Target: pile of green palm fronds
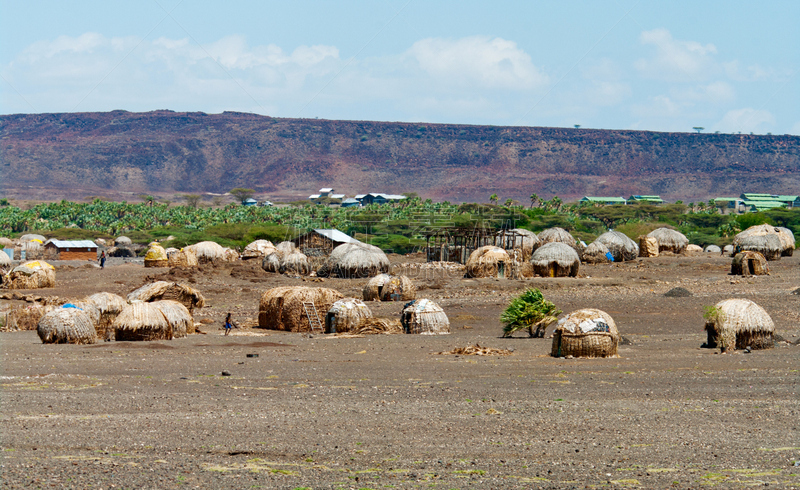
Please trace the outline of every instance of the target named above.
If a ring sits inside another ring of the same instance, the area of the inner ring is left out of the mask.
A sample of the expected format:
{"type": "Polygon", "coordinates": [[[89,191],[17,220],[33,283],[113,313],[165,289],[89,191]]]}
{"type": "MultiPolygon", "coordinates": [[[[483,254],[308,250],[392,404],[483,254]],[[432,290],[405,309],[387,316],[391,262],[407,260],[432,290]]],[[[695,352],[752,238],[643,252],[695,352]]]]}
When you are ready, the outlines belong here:
{"type": "Polygon", "coordinates": [[[511,337],[515,331],[527,328],[531,337],[543,337],[546,327],[557,321],[557,316],[562,313],[553,303],[545,299],[539,289],[528,289],[520,295],[513,299],[501,315],[500,319],[504,324],[503,337],[511,337]]]}

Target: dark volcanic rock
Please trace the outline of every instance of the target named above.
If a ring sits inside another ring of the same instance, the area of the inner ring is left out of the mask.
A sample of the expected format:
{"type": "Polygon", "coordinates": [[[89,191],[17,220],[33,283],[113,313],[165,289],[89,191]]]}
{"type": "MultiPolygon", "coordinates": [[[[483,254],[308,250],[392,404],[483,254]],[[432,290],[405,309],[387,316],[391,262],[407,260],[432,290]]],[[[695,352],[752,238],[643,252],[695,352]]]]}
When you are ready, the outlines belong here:
{"type": "Polygon", "coordinates": [[[693,296],[693,293],[684,288],[681,287],[677,287],[670,290],[663,295],[669,297],[688,297],[693,296]]]}

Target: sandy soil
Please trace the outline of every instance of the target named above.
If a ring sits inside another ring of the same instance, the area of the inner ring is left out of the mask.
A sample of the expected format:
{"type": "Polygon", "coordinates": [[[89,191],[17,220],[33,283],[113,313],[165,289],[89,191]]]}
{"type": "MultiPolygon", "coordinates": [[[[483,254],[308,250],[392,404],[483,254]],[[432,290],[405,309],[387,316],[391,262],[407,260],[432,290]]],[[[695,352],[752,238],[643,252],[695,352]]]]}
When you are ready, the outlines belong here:
{"type": "MultiPolygon", "coordinates": [[[[196,312],[196,319],[208,319],[204,335],[163,342],[107,342],[89,346],[42,345],[35,332],[0,333],[2,484],[4,488],[177,488],[565,488],[610,487],[683,488],[800,487],[800,346],[784,341],[771,350],[721,355],[717,350],[703,349],[703,307],[734,296],[753,299],[771,314],[780,336],[795,344],[800,338],[800,295],[790,294],[800,286],[800,256],[771,262],[771,276],[746,279],[728,276],[730,257],[703,256],[644,259],[623,264],[585,266],[577,279],[467,280],[456,277],[416,277],[420,296],[440,302],[451,319],[451,336],[382,335],[345,339],[244,328],[222,337],[221,321],[229,310],[242,325],[256,321],[259,295],[272,286],[295,284],[330,287],[358,298],[366,280],[305,280],[264,273],[255,262],[186,273],[111,262],[105,269],[59,264],[56,288],[35,293],[73,298],[103,290],[124,295],[154,277],[187,281],[204,293],[210,306],[196,312]],[[549,358],[551,339],[502,338],[498,316],[510,298],[528,285],[538,287],[565,312],[584,307],[602,308],[613,316],[626,341],[619,358],[586,360],[549,358]],[[514,350],[513,355],[484,357],[435,354],[474,344],[514,350]],[[665,292],[680,285],[695,295],[683,298],[664,297],[665,292]]],[[[398,317],[401,303],[369,303],[376,316],[398,317]]],[[[394,263],[422,260],[418,257],[394,257],[394,263]]]]}

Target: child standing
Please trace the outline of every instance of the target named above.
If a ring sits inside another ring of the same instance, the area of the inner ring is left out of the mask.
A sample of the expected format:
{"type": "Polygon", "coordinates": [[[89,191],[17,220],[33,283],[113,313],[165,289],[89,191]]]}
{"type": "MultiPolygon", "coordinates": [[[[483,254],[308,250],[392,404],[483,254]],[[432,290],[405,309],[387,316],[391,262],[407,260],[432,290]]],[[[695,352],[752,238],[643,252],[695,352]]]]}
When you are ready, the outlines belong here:
{"type": "Polygon", "coordinates": [[[224,325],[225,333],[224,335],[227,337],[233,327],[232,322],[232,316],[230,312],[229,312],[226,317],[224,325]]]}

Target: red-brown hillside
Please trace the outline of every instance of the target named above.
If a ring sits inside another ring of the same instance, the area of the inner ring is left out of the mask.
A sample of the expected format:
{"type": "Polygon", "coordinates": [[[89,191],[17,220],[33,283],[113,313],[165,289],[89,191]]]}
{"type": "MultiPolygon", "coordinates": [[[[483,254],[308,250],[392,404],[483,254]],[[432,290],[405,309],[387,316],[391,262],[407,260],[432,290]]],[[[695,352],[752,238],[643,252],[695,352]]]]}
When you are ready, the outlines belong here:
{"type": "Polygon", "coordinates": [[[696,200],[755,191],[800,194],[800,137],[677,133],[529,127],[510,127],[293,119],[281,119],[242,113],[205,114],[162,111],[139,113],[115,111],[104,113],[37,114],[0,116],[1,147],[0,184],[7,195],[43,192],[52,199],[99,194],[225,192],[234,187],[250,187],[267,196],[286,199],[304,197],[321,187],[333,187],[339,192],[351,194],[373,191],[397,193],[416,192],[421,196],[454,201],[485,201],[492,193],[526,202],[531,193],[573,199],[586,195],[658,194],[668,199],[696,200]]]}

